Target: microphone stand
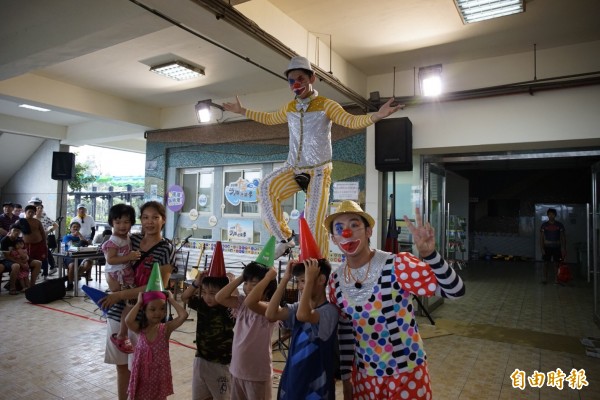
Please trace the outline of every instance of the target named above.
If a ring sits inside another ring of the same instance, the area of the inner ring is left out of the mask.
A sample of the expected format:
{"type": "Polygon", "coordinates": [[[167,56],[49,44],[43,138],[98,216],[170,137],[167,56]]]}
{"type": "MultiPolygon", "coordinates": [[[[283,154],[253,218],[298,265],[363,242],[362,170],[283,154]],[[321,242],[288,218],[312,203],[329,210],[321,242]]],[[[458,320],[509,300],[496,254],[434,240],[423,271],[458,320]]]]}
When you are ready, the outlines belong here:
{"type": "MultiPolygon", "coordinates": [[[[183,242],[182,241],[177,249],[176,248],[175,255],[179,252],[180,252],[184,245],[188,243],[189,243],[189,239],[190,239],[192,235],[189,235],[189,236],[185,238],[183,242]]],[[[173,317],[171,305],[169,302],[169,316],[167,319],[167,321],[169,321],[173,320],[173,317]]],[[[184,281],[186,277],[184,275],[184,281]]],[[[177,269],[176,274],[178,271],[177,269]]],[[[184,272],[186,272],[185,269],[184,272]]],[[[178,282],[175,283],[178,284],[178,282]]]]}

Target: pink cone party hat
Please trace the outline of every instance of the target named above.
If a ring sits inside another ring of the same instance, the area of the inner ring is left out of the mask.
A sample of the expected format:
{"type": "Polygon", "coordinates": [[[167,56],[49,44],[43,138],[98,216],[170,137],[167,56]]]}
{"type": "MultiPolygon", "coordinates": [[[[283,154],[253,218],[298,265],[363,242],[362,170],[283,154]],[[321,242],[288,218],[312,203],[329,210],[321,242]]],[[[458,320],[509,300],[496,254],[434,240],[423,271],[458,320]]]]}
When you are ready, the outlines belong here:
{"type": "Polygon", "coordinates": [[[300,217],[299,220],[300,242],[300,252],[299,261],[301,262],[311,258],[318,259],[322,259],[323,257],[319,248],[310,230],[307,222],[304,217],[300,217]]]}

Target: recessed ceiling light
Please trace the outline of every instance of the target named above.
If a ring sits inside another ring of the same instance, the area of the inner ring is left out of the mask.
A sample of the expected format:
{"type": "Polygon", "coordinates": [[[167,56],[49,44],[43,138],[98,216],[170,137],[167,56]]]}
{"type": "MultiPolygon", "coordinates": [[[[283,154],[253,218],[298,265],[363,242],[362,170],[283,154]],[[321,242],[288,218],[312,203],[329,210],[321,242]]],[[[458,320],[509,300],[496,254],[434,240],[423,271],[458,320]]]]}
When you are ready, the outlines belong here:
{"type": "Polygon", "coordinates": [[[205,75],[204,69],[181,61],[173,61],[171,62],[162,64],[150,67],[150,71],[170,78],[179,81],[191,79],[199,77],[205,75]]]}
{"type": "Polygon", "coordinates": [[[31,105],[26,104],[22,104],[18,107],[29,109],[38,111],[43,112],[48,112],[52,110],[48,109],[31,105]]]}
{"type": "Polygon", "coordinates": [[[465,24],[481,21],[524,12],[524,0],[454,0],[457,8],[465,24]]]}

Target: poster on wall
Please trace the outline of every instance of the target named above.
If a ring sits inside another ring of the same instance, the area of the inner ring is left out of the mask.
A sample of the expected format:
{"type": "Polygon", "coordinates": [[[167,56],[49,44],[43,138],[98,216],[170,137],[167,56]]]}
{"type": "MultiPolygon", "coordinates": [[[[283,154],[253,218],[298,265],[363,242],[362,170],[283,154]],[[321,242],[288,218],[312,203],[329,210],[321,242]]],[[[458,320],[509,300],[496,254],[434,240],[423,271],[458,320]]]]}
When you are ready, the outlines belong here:
{"type": "Polygon", "coordinates": [[[228,241],[232,242],[243,243],[252,243],[253,237],[253,220],[228,220],[228,241]]]}
{"type": "Polygon", "coordinates": [[[185,195],[182,187],[178,185],[173,185],[168,188],[167,195],[167,205],[168,209],[174,212],[178,212],[182,209],[185,199],[185,195]]]}
{"type": "Polygon", "coordinates": [[[358,200],[359,194],[359,182],[334,182],[333,187],[333,200],[358,200]]]}
{"type": "Polygon", "coordinates": [[[240,177],[237,181],[229,183],[225,188],[225,197],[229,203],[236,207],[240,202],[257,202],[257,194],[258,180],[249,181],[240,177]]]}

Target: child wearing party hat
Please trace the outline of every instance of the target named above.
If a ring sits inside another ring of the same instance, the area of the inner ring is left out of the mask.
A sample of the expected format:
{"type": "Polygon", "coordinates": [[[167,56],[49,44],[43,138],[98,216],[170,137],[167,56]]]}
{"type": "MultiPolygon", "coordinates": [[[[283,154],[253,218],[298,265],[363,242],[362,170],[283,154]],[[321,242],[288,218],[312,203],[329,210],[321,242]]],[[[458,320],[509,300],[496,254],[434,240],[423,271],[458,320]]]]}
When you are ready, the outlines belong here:
{"type": "Polygon", "coordinates": [[[125,321],[129,329],[139,335],[133,358],[128,390],[129,400],[166,400],[168,396],[174,394],[169,353],[169,339],[173,331],[182,325],[188,316],[187,311],[180,305],[175,300],[171,292],[164,292],[158,263],[155,263],[145,292],[139,292],[136,304],[126,316],[125,321]],[[177,313],[177,317],[164,323],[167,313],[167,300],[177,313]],[[136,318],[140,309],[142,313],[141,319],[137,322],[136,318]]]}
{"type": "Polygon", "coordinates": [[[232,316],[229,308],[218,303],[215,298],[216,294],[229,283],[225,269],[222,245],[219,240],[215,245],[211,262],[208,271],[198,274],[192,285],[188,286],[182,295],[182,300],[197,311],[196,342],[197,349],[193,365],[192,380],[192,399],[199,399],[211,398],[215,400],[229,400],[231,396],[231,376],[229,370],[232,354],[233,331],[235,320],[232,316]],[[200,298],[195,296],[200,289],[200,298]]]}
{"type": "Polygon", "coordinates": [[[265,315],[269,300],[276,289],[276,280],[272,279],[262,291],[255,291],[254,287],[266,275],[268,270],[273,270],[276,238],[272,236],[266,244],[256,260],[246,265],[241,275],[232,281],[217,293],[216,300],[221,304],[232,309],[236,318],[234,333],[230,371],[232,379],[232,399],[243,399],[270,400],[272,392],[272,366],[271,337],[276,324],[268,320],[265,315]],[[245,300],[253,294],[257,299],[247,304],[245,300]],[[243,284],[243,294],[235,295],[238,287],[243,284]]]}
{"type": "MultiPolygon", "coordinates": [[[[304,218],[300,218],[301,253],[298,261],[290,260],[275,292],[268,304],[265,316],[271,321],[283,321],[283,327],[292,330],[290,346],[286,364],[279,385],[278,399],[304,399],[308,398],[335,399],[335,374],[336,335],[338,316],[337,308],[327,301],[325,290],[331,268],[329,262],[323,258],[304,218]],[[279,306],[292,275],[296,277],[301,295],[300,302],[279,306]]],[[[246,301],[255,301],[254,292],[260,293],[276,275],[275,270],[269,270],[265,276],[256,286],[246,301]]]]}

